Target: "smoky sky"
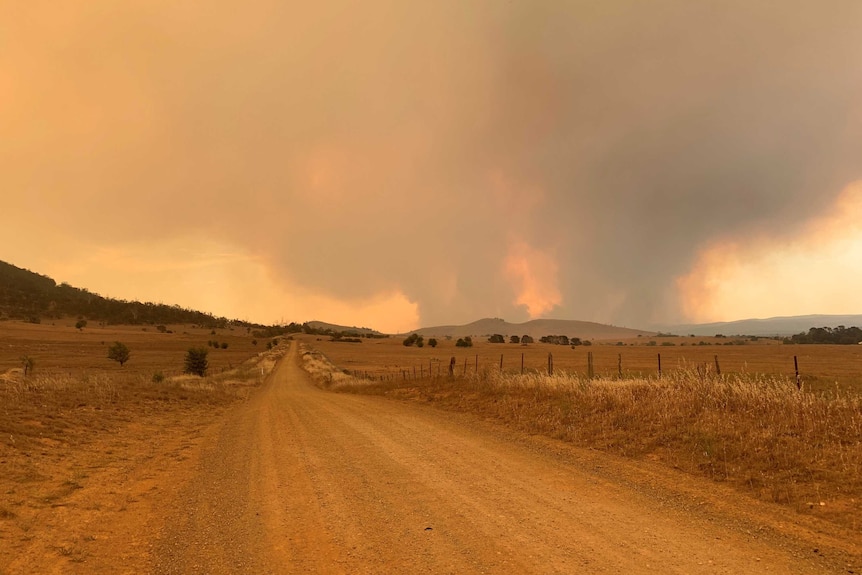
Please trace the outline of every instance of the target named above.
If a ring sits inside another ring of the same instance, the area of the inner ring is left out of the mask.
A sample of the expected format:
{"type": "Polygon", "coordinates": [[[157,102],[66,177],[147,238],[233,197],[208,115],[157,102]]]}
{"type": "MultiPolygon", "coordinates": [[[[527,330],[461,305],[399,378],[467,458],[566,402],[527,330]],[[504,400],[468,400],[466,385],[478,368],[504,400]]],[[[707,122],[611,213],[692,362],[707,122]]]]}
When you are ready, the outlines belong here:
{"type": "Polygon", "coordinates": [[[862,176],[862,4],[855,0],[822,2],[663,1],[639,2],[446,1],[286,2],[255,0],[240,4],[219,2],[92,2],[72,7],[0,4],[0,185],[8,212],[28,217],[27,227],[84,238],[95,244],[142,243],[197,231],[239,247],[263,261],[274,278],[347,301],[398,289],[418,305],[423,325],[457,322],[493,315],[516,321],[528,320],[527,308],[516,303],[519,287],[506,267],[513,254],[541,254],[547,264],[531,271],[560,293],[543,315],[625,324],[681,319],[673,280],[690,269],[699,251],[718,239],[788,234],[829,207],[844,187],[862,176]]]}

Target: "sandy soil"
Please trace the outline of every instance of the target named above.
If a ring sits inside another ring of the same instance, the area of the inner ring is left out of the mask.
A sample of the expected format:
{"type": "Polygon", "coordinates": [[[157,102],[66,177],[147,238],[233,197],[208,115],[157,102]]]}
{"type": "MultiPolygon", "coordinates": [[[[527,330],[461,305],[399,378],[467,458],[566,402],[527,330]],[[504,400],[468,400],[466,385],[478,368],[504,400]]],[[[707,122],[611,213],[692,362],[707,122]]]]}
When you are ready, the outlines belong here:
{"type": "Polygon", "coordinates": [[[258,393],[204,429],[198,420],[150,431],[152,442],[113,439],[112,464],[95,470],[57,507],[48,507],[34,521],[28,538],[0,539],[0,565],[0,573],[209,573],[766,573],[862,573],[862,537],[817,520],[739,497],[735,492],[656,466],[629,462],[544,439],[522,436],[468,416],[377,398],[334,394],[318,390],[298,366],[296,344],[258,393]]]}

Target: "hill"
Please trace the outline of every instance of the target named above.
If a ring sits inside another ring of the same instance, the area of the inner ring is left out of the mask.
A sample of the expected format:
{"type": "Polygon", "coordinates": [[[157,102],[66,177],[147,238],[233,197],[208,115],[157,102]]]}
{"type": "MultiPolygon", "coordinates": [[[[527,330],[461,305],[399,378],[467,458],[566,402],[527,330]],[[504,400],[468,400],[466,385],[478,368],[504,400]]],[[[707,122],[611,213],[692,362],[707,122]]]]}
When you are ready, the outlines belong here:
{"type": "Polygon", "coordinates": [[[79,317],[92,321],[104,322],[110,324],[192,324],[210,328],[224,328],[228,323],[252,327],[253,324],[216,317],[207,313],[170,305],[111,299],[62,283],[58,285],[52,278],[0,261],[0,319],[18,319],[38,323],[45,319],[58,319],[64,317],[79,317]]]}
{"type": "Polygon", "coordinates": [[[711,336],[716,334],[731,335],[770,336],[789,336],[809,331],[813,327],[824,327],[835,328],[839,326],[862,326],[862,315],[814,315],[786,316],[761,319],[748,319],[729,322],[716,322],[712,323],[657,326],[658,331],[683,335],[711,336]]]}
{"type": "Polygon", "coordinates": [[[591,322],[572,320],[539,319],[521,323],[510,323],[498,318],[486,318],[464,325],[453,325],[422,328],[412,332],[428,337],[463,337],[467,336],[476,337],[498,334],[506,336],[517,335],[529,335],[537,339],[547,335],[563,335],[591,340],[620,339],[652,335],[656,332],[639,330],[591,322]]]}
{"type": "Polygon", "coordinates": [[[345,326],[318,321],[308,321],[305,325],[322,333],[327,332],[338,333],[346,335],[375,336],[383,336],[381,332],[365,327],[345,326]]]}

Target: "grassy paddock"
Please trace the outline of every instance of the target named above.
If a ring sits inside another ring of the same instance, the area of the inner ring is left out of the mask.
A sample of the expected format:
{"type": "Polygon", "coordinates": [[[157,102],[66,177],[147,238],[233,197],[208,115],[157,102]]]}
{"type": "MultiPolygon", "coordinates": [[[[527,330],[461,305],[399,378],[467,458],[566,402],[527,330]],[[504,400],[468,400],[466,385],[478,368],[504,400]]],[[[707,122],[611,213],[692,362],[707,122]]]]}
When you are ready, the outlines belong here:
{"type": "Polygon", "coordinates": [[[16,321],[0,321],[0,374],[22,368],[22,357],[32,357],[35,362],[34,374],[78,378],[86,376],[104,375],[121,379],[139,375],[151,377],[156,371],[168,376],[182,374],[185,355],[189,347],[202,347],[209,350],[208,358],[211,374],[233,369],[250,357],[266,349],[267,340],[263,339],[254,344],[254,337],[243,328],[210,330],[187,325],[169,325],[165,327],[173,333],[160,333],[155,326],[100,326],[92,321],[82,330],[74,329],[75,319],[70,318],[49,323],[33,324],[16,321]],[[117,340],[127,345],[131,352],[130,360],[123,366],[107,358],[108,347],[117,340]],[[216,349],[208,345],[211,340],[229,344],[227,349],[216,349]]]}
{"type": "Polygon", "coordinates": [[[773,340],[763,339],[743,345],[724,345],[738,340],[731,338],[672,337],[666,338],[636,338],[624,341],[621,347],[615,341],[574,348],[547,344],[489,344],[482,338],[475,338],[476,344],[471,348],[457,348],[453,341],[441,340],[435,349],[428,346],[421,348],[403,346],[401,338],[366,340],[359,344],[329,342],[329,338],[297,336],[328,356],[339,368],[376,378],[402,377],[405,370],[409,375],[447,374],[450,358],[456,358],[456,376],[470,376],[482,371],[499,368],[502,356],[504,374],[520,374],[522,353],[526,373],[547,374],[548,353],[552,353],[555,369],[585,375],[588,367],[588,354],[593,353],[594,374],[606,378],[619,377],[621,371],[624,379],[653,377],[657,375],[659,353],[661,357],[663,374],[700,370],[715,375],[715,357],[718,356],[721,375],[771,376],[787,378],[794,384],[794,355],[798,358],[802,382],[807,390],[832,391],[837,386],[844,390],[862,392],[862,345],[785,345],[773,340]],[[647,345],[654,340],[656,345],[647,345]]]}
{"type": "Polygon", "coordinates": [[[87,327],[82,331],[58,321],[56,325],[37,325],[0,321],[0,461],[3,465],[0,475],[0,488],[15,489],[17,484],[50,481],[56,472],[52,458],[73,448],[76,453],[86,453],[89,444],[108,434],[121,433],[128,427],[175,421],[209,421],[226,406],[245,397],[262,382],[284,349],[265,352],[265,341],[253,346],[249,334],[222,330],[216,334],[189,326],[168,326],[174,333],[160,333],[151,327],[145,331],[139,326],[87,327]],[[209,348],[210,370],[206,378],[182,374],[184,355],[189,347],[205,346],[210,339],[230,342],[227,350],[209,348]],[[107,345],[116,340],[123,341],[131,350],[131,359],[122,367],[107,358],[107,345]],[[34,357],[35,369],[25,376],[21,363],[22,356],[34,357]]]}
{"type": "Polygon", "coordinates": [[[581,374],[559,370],[554,377],[535,372],[522,375],[499,370],[498,365],[464,375],[417,378],[398,376],[374,379],[348,376],[330,364],[331,376],[321,366],[328,358],[319,352],[305,356],[315,358],[317,379],[325,386],[341,392],[376,394],[431,403],[449,409],[475,413],[494,418],[523,431],[543,435],[629,457],[656,460],[685,471],[730,484],[757,497],[793,507],[799,511],[816,514],[857,530],[862,527],[862,396],[836,387],[821,391],[798,391],[792,377],[741,373],[718,375],[693,367],[665,372],[665,377],[600,377],[590,380],[581,374]]]}

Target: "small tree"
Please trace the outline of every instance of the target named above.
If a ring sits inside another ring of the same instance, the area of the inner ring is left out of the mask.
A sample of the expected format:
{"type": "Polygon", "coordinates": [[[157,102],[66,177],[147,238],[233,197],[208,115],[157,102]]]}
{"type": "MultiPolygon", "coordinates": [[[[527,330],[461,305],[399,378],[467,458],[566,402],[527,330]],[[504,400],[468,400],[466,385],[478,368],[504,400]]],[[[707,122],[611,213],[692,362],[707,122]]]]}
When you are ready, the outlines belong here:
{"type": "Polygon", "coordinates": [[[204,377],[208,368],[208,359],[207,361],[208,351],[206,348],[200,347],[202,348],[190,348],[187,352],[185,359],[184,370],[185,373],[196,375],[204,377]]]}
{"type": "Polygon", "coordinates": [[[118,341],[117,341],[108,348],[107,357],[110,359],[119,363],[121,367],[130,359],[130,350],[126,345],[118,341]]]}
{"type": "Polygon", "coordinates": [[[83,329],[87,324],[87,320],[83,319],[81,319],[76,322],[75,327],[76,329],[83,330],[83,329]]]}
{"type": "Polygon", "coordinates": [[[521,343],[520,342],[520,337],[516,335],[512,335],[511,337],[510,335],[510,343],[515,344],[521,343]]]}
{"type": "Polygon", "coordinates": [[[505,343],[505,339],[503,335],[499,334],[493,334],[493,335],[489,337],[488,341],[490,342],[488,343],[505,343]]]}
{"type": "Polygon", "coordinates": [[[221,345],[221,349],[227,349],[229,345],[228,342],[222,342],[221,345]]]}
{"type": "Polygon", "coordinates": [[[436,348],[438,341],[434,338],[429,338],[428,343],[429,346],[433,348],[436,348]]]}
{"type": "Polygon", "coordinates": [[[424,343],[424,337],[418,334],[414,333],[406,338],[403,342],[403,346],[411,346],[415,344],[419,347],[423,347],[424,343]]]}

